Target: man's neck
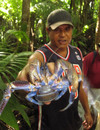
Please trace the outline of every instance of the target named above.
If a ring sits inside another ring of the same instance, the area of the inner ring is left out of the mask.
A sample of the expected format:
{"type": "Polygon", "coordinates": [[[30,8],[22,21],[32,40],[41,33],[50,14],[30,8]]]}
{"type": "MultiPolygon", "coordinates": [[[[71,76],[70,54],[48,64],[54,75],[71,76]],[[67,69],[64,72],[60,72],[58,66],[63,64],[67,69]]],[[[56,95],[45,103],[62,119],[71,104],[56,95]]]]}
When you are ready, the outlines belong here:
{"type": "Polygon", "coordinates": [[[51,45],[53,44],[48,43],[48,46],[54,51],[58,54],[65,58],[67,54],[67,49],[68,51],[67,47],[65,48],[57,48],[55,45],[55,47],[51,45]]]}

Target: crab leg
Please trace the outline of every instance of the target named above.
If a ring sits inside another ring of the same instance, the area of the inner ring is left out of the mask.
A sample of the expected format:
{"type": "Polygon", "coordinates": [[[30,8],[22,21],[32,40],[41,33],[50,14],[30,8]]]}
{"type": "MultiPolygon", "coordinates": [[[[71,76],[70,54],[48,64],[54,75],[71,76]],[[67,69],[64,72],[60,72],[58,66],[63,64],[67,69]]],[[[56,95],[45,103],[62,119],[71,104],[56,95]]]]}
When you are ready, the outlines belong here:
{"type": "Polygon", "coordinates": [[[1,114],[9,100],[11,96],[11,91],[9,87],[5,90],[3,98],[1,101],[0,106],[0,116],[1,114]]]}
{"type": "Polygon", "coordinates": [[[11,92],[13,92],[17,90],[22,90],[29,91],[27,92],[33,91],[33,92],[37,90],[35,89],[39,89],[41,87],[39,83],[38,82],[34,85],[30,83],[27,81],[15,81],[10,83],[11,92]]]}
{"type": "Polygon", "coordinates": [[[57,71],[59,72],[55,72],[50,78],[48,84],[49,85],[53,84],[54,80],[59,78],[62,74],[63,73],[63,69],[61,68],[57,71]]]}
{"type": "Polygon", "coordinates": [[[61,81],[57,83],[53,83],[55,84],[51,87],[54,89],[57,89],[58,93],[59,91],[60,93],[56,98],[55,100],[57,100],[61,98],[66,92],[69,86],[69,81],[67,80],[63,80],[65,81],[61,81]]]}
{"type": "Polygon", "coordinates": [[[69,99],[69,104],[64,108],[59,111],[64,111],[68,109],[72,104],[74,101],[75,96],[75,92],[73,92],[71,91],[69,99]]]}
{"type": "Polygon", "coordinates": [[[60,94],[59,94],[55,100],[57,100],[61,98],[66,92],[67,90],[67,86],[66,88],[62,90],[60,94]]]}
{"type": "Polygon", "coordinates": [[[1,114],[9,100],[11,96],[11,93],[17,90],[21,90],[30,91],[28,92],[32,91],[34,93],[36,90],[37,89],[41,88],[40,87],[38,84],[36,88],[34,88],[36,87],[32,84],[26,81],[15,81],[11,83],[10,84],[7,88],[4,93],[3,99],[1,100],[0,107],[0,116],[1,114]]]}
{"type": "Polygon", "coordinates": [[[30,92],[26,97],[27,100],[35,104],[39,105],[43,105],[43,103],[37,101],[32,98],[32,97],[36,95],[36,92],[30,92]]]}

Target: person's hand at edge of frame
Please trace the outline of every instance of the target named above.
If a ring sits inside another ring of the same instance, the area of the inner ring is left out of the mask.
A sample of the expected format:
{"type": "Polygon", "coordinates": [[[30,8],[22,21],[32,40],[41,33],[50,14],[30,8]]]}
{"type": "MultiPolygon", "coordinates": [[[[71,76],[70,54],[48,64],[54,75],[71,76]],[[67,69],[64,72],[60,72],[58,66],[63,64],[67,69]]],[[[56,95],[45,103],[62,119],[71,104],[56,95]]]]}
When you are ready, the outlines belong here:
{"type": "Polygon", "coordinates": [[[85,120],[83,122],[83,126],[85,130],[89,130],[92,126],[93,124],[93,120],[91,114],[89,113],[90,114],[85,114],[85,120]]]}

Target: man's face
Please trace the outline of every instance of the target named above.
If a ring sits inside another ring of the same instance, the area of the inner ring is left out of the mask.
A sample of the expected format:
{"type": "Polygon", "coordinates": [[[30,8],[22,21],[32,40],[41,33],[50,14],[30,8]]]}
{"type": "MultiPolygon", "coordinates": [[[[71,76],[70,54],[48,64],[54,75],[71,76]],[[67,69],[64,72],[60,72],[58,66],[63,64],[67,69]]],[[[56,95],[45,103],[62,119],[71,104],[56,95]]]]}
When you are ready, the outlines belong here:
{"type": "Polygon", "coordinates": [[[72,28],[73,30],[72,26],[65,24],[63,25],[62,25],[58,27],[54,30],[51,30],[53,29],[48,30],[48,34],[51,42],[51,46],[56,49],[57,48],[63,48],[67,47],[70,42],[71,42],[72,36],[72,28]]]}

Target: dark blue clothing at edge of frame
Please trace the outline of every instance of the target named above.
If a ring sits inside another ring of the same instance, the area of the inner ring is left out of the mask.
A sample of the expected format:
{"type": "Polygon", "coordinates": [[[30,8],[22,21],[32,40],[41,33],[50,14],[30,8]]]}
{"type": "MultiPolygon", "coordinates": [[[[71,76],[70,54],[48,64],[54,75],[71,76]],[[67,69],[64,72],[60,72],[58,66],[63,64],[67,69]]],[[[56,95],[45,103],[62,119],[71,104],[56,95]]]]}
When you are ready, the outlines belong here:
{"type": "MultiPolygon", "coordinates": [[[[50,105],[43,105],[42,108],[42,123],[41,130],[77,130],[81,127],[82,123],[82,121],[78,114],[78,103],[79,97],[78,97],[75,99],[73,104],[66,110],[62,112],[60,110],[66,107],[68,103],[69,95],[70,95],[68,90],[60,99],[56,101],[52,101],[50,105]]],[[[62,59],[66,61],[68,61],[73,64],[79,65],[79,66],[82,70],[82,57],[81,52],[77,48],[70,45],[69,45],[67,49],[68,49],[68,55],[67,53],[66,58],[64,58],[60,56],[55,52],[46,44],[45,45],[38,49],[37,51],[41,53],[46,61],[47,62],[54,62],[58,59],[62,59]]],[[[79,93],[80,84],[79,82],[78,93],[79,93]]]]}

